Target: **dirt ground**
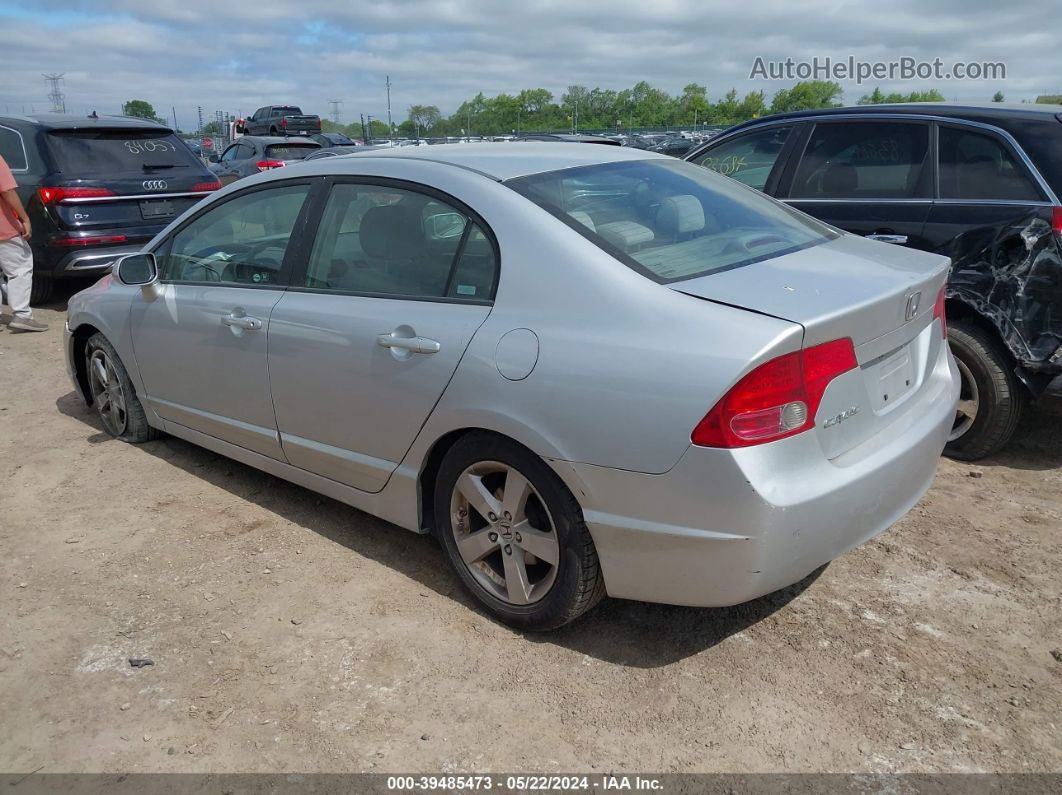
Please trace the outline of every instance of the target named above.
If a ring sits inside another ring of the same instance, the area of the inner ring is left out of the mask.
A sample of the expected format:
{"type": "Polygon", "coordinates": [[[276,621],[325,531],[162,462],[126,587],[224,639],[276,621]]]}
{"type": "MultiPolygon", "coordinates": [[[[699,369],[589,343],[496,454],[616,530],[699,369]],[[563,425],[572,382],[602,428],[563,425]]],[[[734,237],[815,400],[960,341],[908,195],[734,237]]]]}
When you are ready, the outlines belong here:
{"type": "Polygon", "coordinates": [[[656,771],[1062,771],[1062,435],[1059,418],[1032,414],[1008,452],[974,466],[943,460],[932,491],[892,530],[789,590],[733,609],[699,610],[609,600],[576,625],[546,636],[524,636],[488,620],[459,588],[442,551],[428,538],[415,536],[350,508],[173,438],[133,447],[107,438],[94,415],[75,397],[61,362],[62,301],[38,315],[53,325],[47,334],[0,335],[0,771],[293,771],[454,772],[656,771]],[[155,665],[133,670],[129,657],[151,658],[155,665]]]}

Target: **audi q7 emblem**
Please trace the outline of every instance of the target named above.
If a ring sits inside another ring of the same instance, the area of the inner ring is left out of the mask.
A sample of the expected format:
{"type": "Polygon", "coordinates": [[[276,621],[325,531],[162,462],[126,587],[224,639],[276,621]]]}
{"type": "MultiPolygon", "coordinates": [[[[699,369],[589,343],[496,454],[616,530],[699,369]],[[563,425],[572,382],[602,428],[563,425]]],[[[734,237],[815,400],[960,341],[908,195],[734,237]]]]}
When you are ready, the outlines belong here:
{"type": "Polygon", "coordinates": [[[169,186],[165,180],[145,180],[142,184],[144,190],[164,190],[169,186]]]}
{"type": "Polygon", "coordinates": [[[916,317],[920,303],[921,293],[920,291],[910,295],[907,299],[905,313],[905,320],[910,321],[916,317]]]}

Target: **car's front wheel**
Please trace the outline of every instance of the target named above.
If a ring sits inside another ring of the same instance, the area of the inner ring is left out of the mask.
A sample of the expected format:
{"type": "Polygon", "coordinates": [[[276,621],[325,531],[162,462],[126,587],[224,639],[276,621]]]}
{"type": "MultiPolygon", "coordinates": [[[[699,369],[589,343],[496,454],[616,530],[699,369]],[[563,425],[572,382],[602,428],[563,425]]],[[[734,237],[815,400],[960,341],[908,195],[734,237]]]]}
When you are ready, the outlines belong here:
{"type": "Polygon", "coordinates": [[[1011,438],[1021,417],[1026,399],[1023,387],[1018,380],[1012,363],[995,338],[978,326],[960,321],[949,321],[949,342],[960,374],[961,392],[955,421],[944,452],[950,457],[962,460],[977,460],[1000,450],[1011,438]]]}
{"type": "Polygon", "coordinates": [[[88,338],[85,349],[86,372],[91,398],[105,431],[114,438],[133,443],[145,442],[158,437],[158,432],[148,424],[145,411],[136,394],[127,372],[110,342],[99,332],[88,338]]]}
{"type": "Polygon", "coordinates": [[[435,482],[435,528],[465,587],[499,619],[519,629],[550,630],[571,622],[596,605],[604,595],[604,583],[593,542],[575,497],[539,457],[512,441],[492,434],[474,433],[463,437],[446,453],[435,482]]]}

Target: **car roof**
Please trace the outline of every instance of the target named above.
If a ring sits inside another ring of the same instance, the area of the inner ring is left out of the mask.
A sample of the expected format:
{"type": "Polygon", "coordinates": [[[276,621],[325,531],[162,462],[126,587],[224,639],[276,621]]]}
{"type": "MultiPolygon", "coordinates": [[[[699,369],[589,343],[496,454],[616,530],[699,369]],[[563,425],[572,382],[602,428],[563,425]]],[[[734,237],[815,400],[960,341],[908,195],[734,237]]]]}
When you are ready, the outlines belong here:
{"type": "Polygon", "coordinates": [[[916,102],[905,103],[848,106],[835,108],[810,109],[766,116],[744,122],[727,130],[727,134],[733,131],[774,121],[790,119],[794,120],[835,115],[911,114],[952,118],[968,118],[1006,120],[1016,120],[1024,118],[1030,120],[1042,120],[1062,114],[1062,105],[1022,103],[964,103],[916,102]]]}
{"type": "Polygon", "coordinates": [[[618,146],[590,146],[581,143],[547,142],[488,142],[466,144],[384,148],[369,152],[358,152],[339,158],[330,159],[338,167],[355,171],[357,161],[364,158],[397,158],[437,162],[472,170],[501,181],[531,174],[614,162],[653,159],[674,160],[666,155],[618,146]]]}
{"type": "Polygon", "coordinates": [[[154,130],[172,132],[171,128],[151,120],[135,117],[112,115],[105,115],[94,117],[68,114],[40,113],[41,114],[3,116],[2,119],[27,123],[47,129],[80,129],[103,128],[107,129],[122,128],[150,129],[154,130]]]}

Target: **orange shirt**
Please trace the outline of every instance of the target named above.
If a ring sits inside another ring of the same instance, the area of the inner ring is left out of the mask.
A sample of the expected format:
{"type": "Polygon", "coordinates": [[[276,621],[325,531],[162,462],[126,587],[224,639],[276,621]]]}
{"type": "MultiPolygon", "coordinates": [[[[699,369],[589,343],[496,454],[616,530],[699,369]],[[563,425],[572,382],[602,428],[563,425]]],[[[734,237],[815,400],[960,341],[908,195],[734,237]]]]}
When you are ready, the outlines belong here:
{"type": "MultiPolygon", "coordinates": [[[[22,232],[21,222],[6,201],[0,201],[0,240],[5,240],[21,236],[22,232]]],[[[0,193],[15,189],[17,184],[11,171],[2,156],[0,156],[0,193]]]]}

